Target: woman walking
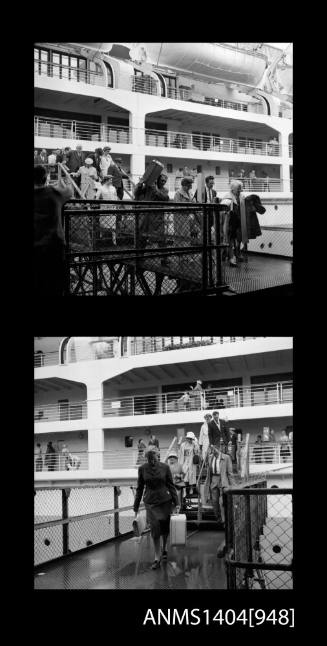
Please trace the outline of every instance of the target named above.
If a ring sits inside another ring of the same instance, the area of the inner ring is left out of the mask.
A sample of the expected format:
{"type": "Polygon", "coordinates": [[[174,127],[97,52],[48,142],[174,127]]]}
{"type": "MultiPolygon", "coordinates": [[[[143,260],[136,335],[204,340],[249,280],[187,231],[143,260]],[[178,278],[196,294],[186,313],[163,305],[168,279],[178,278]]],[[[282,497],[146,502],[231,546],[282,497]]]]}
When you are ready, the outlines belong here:
{"type": "Polygon", "coordinates": [[[144,490],[144,502],[147,513],[147,520],[150,525],[151,533],[154,545],[155,559],[152,565],[152,569],[156,569],[160,567],[160,560],[167,560],[167,552],[166,547],[169,531],[170,521],[170,517],[175,508],[178,504],[178,499],[176,489],[173,483],[172,475],[168,465],[159,461],[158,456],[158,450],[155,446],[151,446],[146,453],[147,462],[139,467],[138,472],[138,479],[134,504],[135,519],[136,518],[144,490]],[[162,535],[162,552],[160,552],[160,538],[162,535]]]}

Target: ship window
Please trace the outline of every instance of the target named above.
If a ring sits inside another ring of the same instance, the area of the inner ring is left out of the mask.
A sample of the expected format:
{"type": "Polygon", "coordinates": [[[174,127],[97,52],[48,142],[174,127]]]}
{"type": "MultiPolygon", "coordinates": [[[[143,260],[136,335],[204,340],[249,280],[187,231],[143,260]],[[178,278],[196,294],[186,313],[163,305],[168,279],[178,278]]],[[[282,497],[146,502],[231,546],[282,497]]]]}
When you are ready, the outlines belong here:
{"type": "Polygon", "coordinates": [[[106,62],[105,63],[105,64],[107,72],[108,81],[107,83],[108,87],[113,87],[113,73],[111,65],[106,62]]]}
{"type": "Polygon", "coordinates": [[[167,163],[167,171],[168,173],[172,173],[173,171],[173,165],[169,163],[167,163]]]}
{"type": "Polygon", "coordinates": [[[222,174],[221,173],[221,169],[220,166],[216,166],[215,170],[215,174],[218,175],[222,174]]]}

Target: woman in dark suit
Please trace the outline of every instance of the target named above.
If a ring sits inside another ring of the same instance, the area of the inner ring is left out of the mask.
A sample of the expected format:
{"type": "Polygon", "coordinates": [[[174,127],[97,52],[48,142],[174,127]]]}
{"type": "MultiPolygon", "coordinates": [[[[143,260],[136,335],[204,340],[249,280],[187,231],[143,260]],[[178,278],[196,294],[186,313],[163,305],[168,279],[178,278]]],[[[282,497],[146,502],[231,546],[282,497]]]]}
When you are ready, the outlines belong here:
{"type": "Polygon", "coordinates": [[[152,538],[154,543],[155,559],[152,565],[152,569],[156,569],[160,567],[160,559],[167,560],[167,556],[166,545],[169,533],[170,517],[173,510],[178,504],[178,498],[176,489],[173,483],[172,475],[168,465],[159,461],[158,456],[158,451],[156,447],[152,446],[146,452],[147,462],[139,467],[136,493],[134,503],[134,510],[136,518],[143,492],[145,487],[144,502],[147,513],[147,519],[150,525],[152,538]],[[160,537],[163,536],[162,545],[162,553],[160,556],[160,537]]]}

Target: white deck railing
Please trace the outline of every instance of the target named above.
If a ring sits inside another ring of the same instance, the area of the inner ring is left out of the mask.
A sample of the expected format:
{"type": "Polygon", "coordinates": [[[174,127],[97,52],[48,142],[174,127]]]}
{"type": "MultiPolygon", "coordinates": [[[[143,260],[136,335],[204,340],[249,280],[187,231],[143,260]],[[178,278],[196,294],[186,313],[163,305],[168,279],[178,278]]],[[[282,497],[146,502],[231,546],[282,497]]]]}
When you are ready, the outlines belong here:
{"type": "MultiPolygon", "coordinates": [[[[130,469],[137,468],[144,460],[144,456],[140,455],[137,446],[123,450],[107,450],[95,452],[68,450],[68,454],[56,449],[55,453],[46,454],[45,447],[43,447],[42,454],[35,453],[34,458],[34,472],[70,471],[89,470],[90,456],[101,457],[99,461],[102,465],[102,469],[130,469]]],[[[284,465],[293,463],[293,442],[282,443],[278,442],[249,443],[249,464],[269,465],[273,464],[284,465]]],[[[160,460],[165,462],[169,448],[166,442],[160,449],[160,460]]],[[[241,442],[239,448],[243,447],[241,442]]]]}
{"type": "Polygon", "coordinates": [[[245,139],[240,139],[230,138],[222,136],[208,135],[202,133],[196,134],[189,132],[166,131],[162,130],[145,129],[145,144],[149,146],[164,147],[182,149],[189,149],[199,151],[227,153],[249,155],[259,155],[278,156],[282,153],[278,143],[269,143],[269,141],[256,141],[249,138],[245,139]]]}
{"type": "Polygon", "coordinates": [[[57,118],[38,116],[34,116],[34,132],[35,136],[93,141],[104,143],[108,142],[117,143],[131,143],[132,140],[131,131],[128,127],[118,126],[96,122],[92,122],[57,118]]]}
{"type": "MultiPolygon", "coordinates": [[[[233,386],[222,388],[207,388],[202,391],[185,391],[173,391],[161,394],[155,393],[147,395],[139,395],[123,397],[105,398],[102,401],[103,416],[119,417],[155,414],[182,413],[194,411],[235,408],[253,406],[277,405],[293,401],[293,383],[289,381],[254,385],[248,387],[240,386],[233,386]]],[[[70,421],[87,418],[87,401],[70,403],[45,405],[35,405],[34,422],[70,421]]],[[[226,416],[222,410],[221,417],[226,416]]]]}
{"type": "Polygon", "coordinates": [[[64,403],[45,405],[41,405],[35,404],[34,409],[34,421],[37,422],[70,421],[84,419],[86,419],[88,414],[87,409],[87,401],[82,401],[80,402],[64,403]]]}
{"type": "Polygon", "coordinates": [[[104,86],[106,85],[106,80],[103,74],[93,71],[70,66],[58,63],[55,63],[34,59],[34,71],[37,76],[45,76],[89,84],[104,86]]]}
{"type": "MultiPolygon", "coordinates": [[[[156,414],[163,414],[205,410],[209,411],[250,406],[258,406],[287,403],[293,401],[293,382],[282,382],[258,385],[247,387],[240,386],[220,388],[207,388],[202,391],[183,391],[168,392],[160,394],[140,395],[125,397],[108,398],[103,399],[103,415],[116,417],[121,416],[130,416],[156,414]]],[[[224,418],[224,410],[220,414],[224,418]]]]}
{"type": "MultiPolygon", "coordinates": [[[[266,337],[132,337],[129,351],[125,343],[123,352],[123,356],[133,355],[178,349],[189,348],[208,345],[241,342],[266,337]]],[[[95,344],[91,344],[87,347],[83,349],[83,356],[78,358],[73,347],[70,351],[68,363],[86,360],[92,360],[114,358],[119,357],[119,339],[117,336],[116,339],[101,341],[95,344]]],[[[54,351],[46,353],[39,351],[34,352],[34,367],[40,367],[59,364],[59,348],[58,351],[54,351]]]]}

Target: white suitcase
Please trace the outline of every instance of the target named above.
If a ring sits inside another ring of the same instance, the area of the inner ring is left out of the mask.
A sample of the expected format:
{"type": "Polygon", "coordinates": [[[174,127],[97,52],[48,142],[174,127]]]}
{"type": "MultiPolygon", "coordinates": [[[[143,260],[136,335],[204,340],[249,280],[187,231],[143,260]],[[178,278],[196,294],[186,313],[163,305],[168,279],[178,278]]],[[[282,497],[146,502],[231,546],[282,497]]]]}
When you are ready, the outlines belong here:
{"type": "Polygon", "coordinates": [[[175,514],[171,516],[170,523],[170,542],[171,546],[186,545],[186,514],[175,514]]]}

